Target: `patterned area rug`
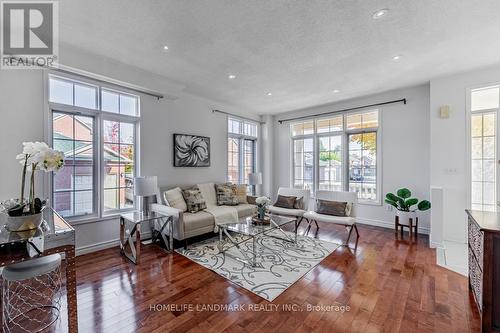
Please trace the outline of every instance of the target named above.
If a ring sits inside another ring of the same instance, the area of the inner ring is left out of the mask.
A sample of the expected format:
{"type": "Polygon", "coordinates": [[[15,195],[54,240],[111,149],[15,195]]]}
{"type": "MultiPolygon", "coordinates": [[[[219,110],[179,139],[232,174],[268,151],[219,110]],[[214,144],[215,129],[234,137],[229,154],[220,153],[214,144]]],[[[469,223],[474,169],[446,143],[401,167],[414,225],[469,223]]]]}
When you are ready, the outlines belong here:
{"type": "MultiPolygon", "coordinates": [[[[216,237],[191,245],[186,249],[180,249],[176,251],[193,261],[213,271],[240,286],[271,302],[341,245],[303,236],[298,236],[298,245],[277,238],[266,236],[256,237],[256,263],[255,268],[234,258],[246,259],[241,252],[226,239],[223,243],[223,249],[227,250],[221,254],[219,250],[219,239],[216,237]]],[[[241,250],[246,253],[248,258],[252,258],[252,240],[249,239],[240,244],[241,250]]],[[[232,234],[235,239],[242,241],[249,237],[232,234]]],[[[284,237],[279,231],[273,231],[269,235],[284,237]]],[[[287,232],[292,238],[294,233],[287,232]]]]}

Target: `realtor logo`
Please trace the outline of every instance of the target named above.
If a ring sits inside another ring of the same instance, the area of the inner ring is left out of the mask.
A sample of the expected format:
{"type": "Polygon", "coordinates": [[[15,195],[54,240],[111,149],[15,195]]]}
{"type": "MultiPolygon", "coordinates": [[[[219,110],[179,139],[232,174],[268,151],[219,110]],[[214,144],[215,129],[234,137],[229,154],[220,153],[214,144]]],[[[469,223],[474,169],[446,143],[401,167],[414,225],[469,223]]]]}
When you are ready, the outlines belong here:
{"type": "Polygon", "coordinates": [[[49,67],[57,67],[58,39],[58,2],[54,1],[1,1],[1,56],[1,69],[31,69],[49,67]]]}

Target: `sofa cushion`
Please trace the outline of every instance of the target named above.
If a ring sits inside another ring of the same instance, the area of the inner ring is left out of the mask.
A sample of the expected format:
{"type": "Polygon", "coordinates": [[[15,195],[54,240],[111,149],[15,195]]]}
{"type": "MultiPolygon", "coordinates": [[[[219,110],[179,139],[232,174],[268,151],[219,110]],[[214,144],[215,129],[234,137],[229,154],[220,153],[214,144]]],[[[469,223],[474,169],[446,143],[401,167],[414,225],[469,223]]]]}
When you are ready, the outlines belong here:
{"type": "Polygon", "coordinates": [[[196,189],[191,189],[189,190],[184,190],[183,193],[184,198],[186,202],[187,207],[187,211],[191,213],[195,213],[202,210],[207,208],[206,202],[201,193],[200,190],[196,189]]]}
{"type": "Polygon", "coordinates": [[[336,216],[347,216],[346,212],[347,202],[331,201],[318,199],[316,205],[316,212],[319,214],[329,215],[336,216]]]}
{"type": "Polygon", "coordinates": [[[295,202],[297,198],[294,196],[288,196],[278,195],[277,201],[274,204],[275,207],[279,207],[289,209],[294,209],[295,202]]]}
{"type": "Polygon", "coordinates": [[[242,204],[233,207],[237,210],[239,218],[251,216],[256,213],[257,210],[257,206],[250,204],[242,204]]]}
{"type": "Polygon", "coordinates": [[[247,198],[247,192],[248,188],[246,184],[234,184],[233,187],[233,191],[240,205],[241,204],[246,204],[248,203],[247,198]]]}
{"type": "Polygon", "coordinates": [[[304,214],[303,217],[308,219],[311,220],[315,220],[319,222],[333,223],[338,224],[347,225],[351,225],[355,224],[356,220],[356,219],[352,217],[338,216],[333,216],[329,215],[319,214],[313,211],[309,211],[304,214]]]}
{"type": "Polygon", "coordinates": [[[238,205],[239,202],[233,190],[233,185],[229,183],[225,183],[227,184],[215,184],[215,188],[217,199],[217,205],[220,206],[224,205],[233,206],[238,205]]]}
{"type": "Polygon", "coordinates": [[[171,207],[178,209],[184,212],[188,211],[187,210],[187,207],[182,191],[179,187],[176,187],[176,188],[166,191],[163,194],[165,202],[171,207]]]}
{"type": "Polygon", "coordinates": [[[303,215],[305,212],[305,210],[295,209],[290,209],[279,207],[273,206],[269,206],[268,209],[271,213],[278,215],[290,216],[299,217],[303,216],[303,215]]]}
{"type": "Polygon", "coordinates": [[[200,191],[208,207],[209,206],[216,206],[217,204],[215,187],[214,183],[200,183],[202,184],[197,184],[197,187],[200,191]]]}
{"type": "Polygon", "coordinates": [[[204,211],[200,211],[196,213],[184,213],[183,216],[184,226],[185,232],[190,233],[188,232],[206,227],[210,227],[213,228],[215,224],[214,216],[204,211]]]}

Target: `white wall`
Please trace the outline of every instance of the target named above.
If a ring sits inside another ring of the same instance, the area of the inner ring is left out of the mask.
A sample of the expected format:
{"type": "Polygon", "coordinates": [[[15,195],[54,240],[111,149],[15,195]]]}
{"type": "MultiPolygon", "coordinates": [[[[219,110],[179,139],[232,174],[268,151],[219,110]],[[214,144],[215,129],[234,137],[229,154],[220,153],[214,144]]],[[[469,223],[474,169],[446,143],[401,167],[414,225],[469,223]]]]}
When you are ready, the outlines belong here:
{"type": "MultiPolygon", "coordinates": [[[[407,98],[407,104],[396,104],[380,107],[382,118],[382,195],[390,191],[394,191],[402,187],[408,187],[417,198],[430,199],[429,144],[429,85],[422,85],[351,100],[339,103],[302,110],[279,115],[275,117],[276,132],[274,177],[276,181],[274,185],[275,190],[280,186],[289,186],[291,177],[290,135],[289,124],[278,125],[277,120],[298,116],[309,115],[403,98],[407,98]]],[[[394,228],[394,212],[388,211],[387,206],[383,205],[360,205],[358,212],[361,222],[369,224],[394,228]]],[[[424,212],[420,220],[420,232],[429,233],[429,212],[424,212]]]]}
{"type": "Polygon", "coordinates": [[[442,246],[442,240],[466,243],[466,216],[464,210],[468,208],[467,195],[468,188],[467,153],[467,133],[466,129],[467,115],[466,97],[468,88],[495,83],[500,83],[500,66],[497,66],[476,70],[436,79],[430,82],[430,177],[431,186],[443,188],[443,220],[433,220],[433,228],[437,231],[431,233],[431,241],[437,246],[442,246]],[[451,107],[450,119],[439,119],[438,114],[439,106],[447,105],[451,107]]]}
{"type": "MultiPolygon", "coordinates": [[[[247,115],[251,112],[235,108],[225,104],[201,98],[185,93],[182,86],[151,73],[144,72],[120,63],[67,48],[61,48],[61,63],[66,65],[151,89],[162,93],[178,96],[177,100],[160,100],[147,96],[141,96],[140,153],[141,175],[158,175],[160,186],[170,186],[209,181],[226,181],[226,163],[227,129],[226,116],[210,112],[215,108],[229,112],[247,115]],[[173,133],[196,134],[211,137],[211,168],[173,168],[173,133]]],[[[44,117],[44,74],[38,70],[13,70],[0,72],[0,102],[2,113],[0,124],[0,152],[4,158],[2,163],[0,175],[0,199],[19,197],[20,167],[14,157],[21,151],[22,141],[43,141],[45,128],[44,117]]],[[[117,244],[119,226],[117,218],[75,225],[77,232],[77,246],[80,253],[117,244]]],[[[40,182],[38,194],[42,195],[40,182]]]]}

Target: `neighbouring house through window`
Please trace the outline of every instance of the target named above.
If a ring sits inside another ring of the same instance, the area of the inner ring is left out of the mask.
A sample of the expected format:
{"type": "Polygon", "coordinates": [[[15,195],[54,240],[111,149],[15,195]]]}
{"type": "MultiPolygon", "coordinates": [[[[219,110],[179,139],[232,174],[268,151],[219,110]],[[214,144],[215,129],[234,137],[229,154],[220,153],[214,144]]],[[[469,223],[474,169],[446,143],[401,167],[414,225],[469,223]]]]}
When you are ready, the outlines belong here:
{"type": "Polygon", "coordinates": [[[292,175],[291,186],[295,188],[308,189],[313,193],[318,190],[357,192],[361,202],[381,203],[379,170],[380,166],[378,155],[380,150],[378,149],[380,132],[379,121],[379,110],[369,110],[363,112],[340,114],[318,119],[310,119],[290,124],[292,147],[292,175]]]}
{"type": "MultiPolygon", "coordinates": [[[[227,180],[232,183],[239,184],[248,184],[248,174],[256,172],[256,152],[258,133],[258,128],[257,123],[236,118],[228,117],[228,143],[227,152],[228,156],[227,169],[227,180]]],[[[249,192],[253,193],[255,189],[249,186],[249,192]]]]}
{"type": "Polygon", "coordinates": [[[139,110],[140,100],[138,96],[99,85],[54,75],[49,75],[49,103],[51,122],[51,139],[54,148],[65,152],[65,167],[51,178],[52,187],[52,200],[54,209],[66,217],[99,216],[134,208],[133,183],[137,163],[136,156],[136,133],[140,115],[139,110]]]}

